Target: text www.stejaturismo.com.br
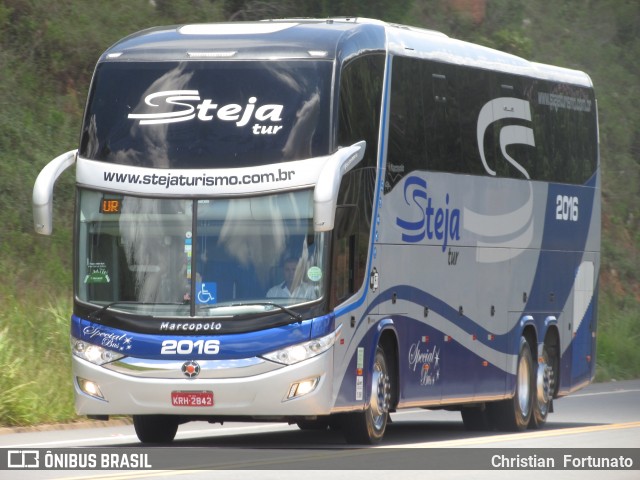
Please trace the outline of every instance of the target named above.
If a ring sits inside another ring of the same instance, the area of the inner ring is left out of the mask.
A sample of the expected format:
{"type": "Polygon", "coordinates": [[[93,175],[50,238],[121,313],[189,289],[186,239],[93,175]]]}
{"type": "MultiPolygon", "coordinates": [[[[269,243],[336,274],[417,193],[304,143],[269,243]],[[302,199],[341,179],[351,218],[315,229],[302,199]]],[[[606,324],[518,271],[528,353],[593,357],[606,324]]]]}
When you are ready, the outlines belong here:
{"type": "Polygon", "coordinates": [[[285,170],[278,168],[276,172],[271,172],[236,175],[212,175],[204,173],[199,175],[191,175],[166,173],[140,174],[109,172],[104,172],[103,177],[103,181],[111,183],[118,183],[138,185],[147,185],[160,186],[168,189],[172,187],[204,187],[227,186],[270,183],[292,180],[295,170],[285,170]]]}

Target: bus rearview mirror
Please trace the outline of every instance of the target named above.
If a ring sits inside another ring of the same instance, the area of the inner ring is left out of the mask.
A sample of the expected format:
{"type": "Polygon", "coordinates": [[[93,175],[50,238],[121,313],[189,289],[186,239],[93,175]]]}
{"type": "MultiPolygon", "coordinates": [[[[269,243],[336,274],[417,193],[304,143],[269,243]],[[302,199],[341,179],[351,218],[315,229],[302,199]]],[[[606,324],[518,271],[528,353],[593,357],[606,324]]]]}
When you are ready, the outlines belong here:
{"type": "Polygon", "coordinates": [[[366,146],[366,141],[361,141],[347,147],[342,148],[329,157],[321,171],[316,185],[314,191],[314,230],[318,232],[331,231],[334,227],[338,193],[340,184],[342,177],[363,159],[366,146]]]}
{"type": "Polygon", "coordinates": [[[77,155],[77,150],[72,150],[57,157],[46,165],[39,174],[34,184],[32,200],[33,207],[34,227],[36,232],[43,235],[49,235],[52,233],[53,215],[53,191],[55,183],[59,176],[67,169],[75,163],[77,155]]]}

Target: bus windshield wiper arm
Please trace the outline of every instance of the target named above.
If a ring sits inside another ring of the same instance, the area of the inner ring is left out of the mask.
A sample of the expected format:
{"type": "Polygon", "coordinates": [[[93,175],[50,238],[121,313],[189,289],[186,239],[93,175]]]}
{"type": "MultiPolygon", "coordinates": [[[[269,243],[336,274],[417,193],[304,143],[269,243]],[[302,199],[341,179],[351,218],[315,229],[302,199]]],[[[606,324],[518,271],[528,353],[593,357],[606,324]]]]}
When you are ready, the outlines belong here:
{"type": "Polygon", "coordinates": [[[296,320],[301,322],[302,318],[302,315],[287,307],[271,302],[249,302],[251,303],[234,304],[233,306],[253,305],[260,306],[270,306],[274,307],[279,310],[286,313],[296,320]]]}
{"type": "Polygon", "coordinates": [[[179,302],[155,303],[142,302],[136,301],[113,301],[103,306],[89,314],[87,318],[91,320],[99,320],[104,313],[112,307],[119,304],[132,305],[184,305],[187,303],[179,302]]]}

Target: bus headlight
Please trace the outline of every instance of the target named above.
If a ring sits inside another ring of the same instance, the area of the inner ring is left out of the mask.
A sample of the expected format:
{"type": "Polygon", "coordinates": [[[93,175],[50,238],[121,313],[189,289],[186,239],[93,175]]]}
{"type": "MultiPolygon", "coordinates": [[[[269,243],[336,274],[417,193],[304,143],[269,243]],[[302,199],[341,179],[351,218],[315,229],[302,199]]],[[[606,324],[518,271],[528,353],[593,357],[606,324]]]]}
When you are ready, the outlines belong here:
{"type": "Polygon", "coordinates": [[[339,334],[339,328],[331,334],[302,343],[294,345],[275,351],[263,355],[262,357],[268,360],[287,365],[291,365],[317,356],[331,348],[335,342],[339,334]]]}
{"type": "Polygon", "coordinates": [[[97,365],[101,365],[112,362],[124,357],[124,355],[114,351],[106,349],[97,345],[91,344],[72,337],[71,340],[72,353],[78,357],[97,365]]]}

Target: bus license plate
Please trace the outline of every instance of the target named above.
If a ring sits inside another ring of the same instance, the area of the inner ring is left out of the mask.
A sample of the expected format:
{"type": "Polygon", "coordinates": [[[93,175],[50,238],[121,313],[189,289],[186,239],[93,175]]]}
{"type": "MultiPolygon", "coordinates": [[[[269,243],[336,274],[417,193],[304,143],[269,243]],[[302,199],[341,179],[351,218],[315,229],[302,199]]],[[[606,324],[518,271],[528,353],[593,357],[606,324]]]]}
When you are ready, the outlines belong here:
{"type": "Polygon", "coordinates": [[[173,391],[171,395],[172,406],[181,407],[212,407],[214,404],[214,396],[212,391],[173,391]]]}

